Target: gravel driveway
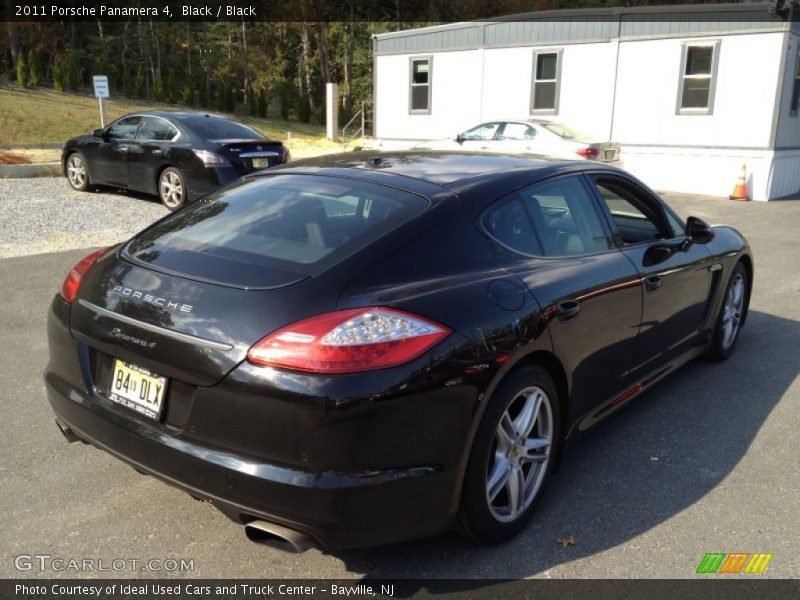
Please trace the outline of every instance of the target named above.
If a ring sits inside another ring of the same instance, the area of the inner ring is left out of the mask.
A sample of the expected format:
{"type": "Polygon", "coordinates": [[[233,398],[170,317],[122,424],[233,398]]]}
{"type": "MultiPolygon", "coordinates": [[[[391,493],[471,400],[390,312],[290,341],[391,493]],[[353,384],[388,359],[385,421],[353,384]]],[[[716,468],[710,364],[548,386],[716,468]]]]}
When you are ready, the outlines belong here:
{"type": "Polygon", "coordinates": [[[0,180],[0,258],[20,256],[107,245],[123,241],[168,212],[157,198],[105,188],[98,192],[75,192],[64,177],[54,178],[13,179],[0,180]]]}

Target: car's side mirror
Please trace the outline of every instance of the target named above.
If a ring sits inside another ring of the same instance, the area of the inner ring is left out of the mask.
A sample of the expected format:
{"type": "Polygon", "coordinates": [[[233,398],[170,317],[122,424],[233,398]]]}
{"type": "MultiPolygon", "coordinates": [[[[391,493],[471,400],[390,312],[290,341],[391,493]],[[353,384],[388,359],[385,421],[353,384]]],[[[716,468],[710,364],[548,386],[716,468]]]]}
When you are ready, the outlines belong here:
{"type": "Polygon", "coordinates": [[[690,216],[686,222],[686,234],[688,239],[692,242],[702,244],[710,242],[714,237],[714,232],[711,226],[706,222],[698,217],[690,216]]]}
{"type": "Polygon", "coordinates": [[[92,137],[103,138],[104,136],[104,130],[102,129],[97,129],[92,132],[92,137]]]}
{"type": "Polygon", "coordinates": [[[465,139],[463,135],[462,134],[458,134],[455,139],[456,142],[460,144],[462,144],[463,143],[465,139]]]}

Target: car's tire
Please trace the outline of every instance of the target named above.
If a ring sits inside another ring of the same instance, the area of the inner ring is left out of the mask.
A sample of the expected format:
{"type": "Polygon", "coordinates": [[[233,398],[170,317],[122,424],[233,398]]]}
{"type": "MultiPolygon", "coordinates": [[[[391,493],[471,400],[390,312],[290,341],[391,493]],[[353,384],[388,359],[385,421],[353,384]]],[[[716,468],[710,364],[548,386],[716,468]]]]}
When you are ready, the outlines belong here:
{"type": "Polygon", "coordinates": [[[737,341],[748,303],[748,271],[740,261],[735,266],[728,280],[717,317],[711,343],[706,356],[711,361],[724,361],[732,354],[737,341]]]}
{"type": "Polygon", "coordinates": [[[499,543],[515,535],[529,522],[538,504],[556,459],[559,439],[560,415],[558,394],[552,379],[542,367],[531,365],[513,370],[499,385],[493,394],[478,427],[466,470],[458,519],[459,532],[483,543],[499,543]],[[527,418],[523,418],[523,411],[533,412],[527,418]]]}
{"type": "Polygon", "coordinates": [[[182,207],[186,202],[188,191],[185,184],[185,180],[180,170],[174,167],[168,167],[160,173],[158,181],[158,193],[161,201],[168,210],[175,211],[182,207]]]}
{"type": "Polygon", "coordinates": [[[77,191],[86,191],[91,187],[89,168],[84,156],[79,152],[75,151],[68,156],[66,162],[66,175],[71,187],[77,191]]]}

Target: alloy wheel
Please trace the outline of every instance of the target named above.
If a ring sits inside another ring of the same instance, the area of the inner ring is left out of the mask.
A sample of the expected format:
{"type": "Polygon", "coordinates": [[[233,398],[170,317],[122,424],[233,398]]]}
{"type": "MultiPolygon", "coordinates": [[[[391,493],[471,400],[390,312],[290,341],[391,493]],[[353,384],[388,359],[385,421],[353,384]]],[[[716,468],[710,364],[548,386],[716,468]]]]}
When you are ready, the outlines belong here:
{"type": "Polygon", "coordinates": [[[86,182],[86,168],[80,156],[76,154],[72,154],[68,160],[67,165],[67,173],[69,181],[74,188],[82,188],[86,182]]]}
{"type": "Polygon", "coordinates": [[[168,208],[175,208],[181,205],[183,198],[183,186],[179,175],[175,171],[168,170],[162,175],[160,183],[160,191],[162,200],[168,208]]]}
{"type": "Polygon", "coordinates": [[[722,345],[725,350],[730,348],[735,340],[740,328],[745,294],[745,284],[743,275],[740,273],[736,273],[729,286],[727,291],[723,308],[722,327],[722,345]]]}
{"type": "Polygon", "coordinates": [[[534,386],[521,390],[504,411],[496,429],[486,476],[486,498],[492,517],[501,522],[511,522],[517,519],[529,508],[542,484],[548,467],[553,436],[553,416],[549,398],[542,388],[534,386]]]}

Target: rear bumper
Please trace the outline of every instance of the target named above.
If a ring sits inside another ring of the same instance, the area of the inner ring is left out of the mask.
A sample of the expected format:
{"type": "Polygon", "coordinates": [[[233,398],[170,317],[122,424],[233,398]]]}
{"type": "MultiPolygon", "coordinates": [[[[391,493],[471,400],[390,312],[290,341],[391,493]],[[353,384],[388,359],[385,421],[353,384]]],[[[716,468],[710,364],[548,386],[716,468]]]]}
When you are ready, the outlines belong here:
{"type": "MultiPolygon", "coordinates": [[[[82,440],[198,498],[208,500],[233,520],[244,523],[257,518],[274,522],[309,535],[322,545],[344,548],[377,545],[432,535],[448,530],[453,524],[460,459],[464,454],[466,434],[459,431],[459,416],[451,409],[456,401],[468,412],[469,398],[457,398],[450,389],[436,391],[437,397],[451,397],[442,405],[429,393],[405,396],[401,401],[386,402],[383,415],[370,406],[366,411],[350,407],[346,416],[329,415],[324,422],[316,422],[311,429],[297,432],[308,455],[284,451],[281,458],[268,448],[262,453],[242,451],[233,439],[229,445],[198,438],[206,424],[189,419],[183,428],[152,421],[114,405],[90,383],[88,347],[72,338],[65,324],[69,306],[56,298],[48,320],[51,360],[44,374],[48,398],[60,426],[68,428],[82,440]],[[448,449],[420,450],[420,439],[447,439],[448,449]],[[441,413],[437,420],[426,414],[426,405],[441,413]],[[419,460],[423,452],[433,452],[438,460],[419,460]],[[398,439],[410,440],[407,444],[392,441],[398,439]],[[408,419],[419,412],[420,419],[408,419]]],[[[263,414],[249,412],[249,428],[263,424],[265,440],[277,435],[263,414]]],[[[273,414],[284,428],[293,416],[273,414]]],[[[308,408],[298,407],[299,420],[308,420],[308,408]]]]}

